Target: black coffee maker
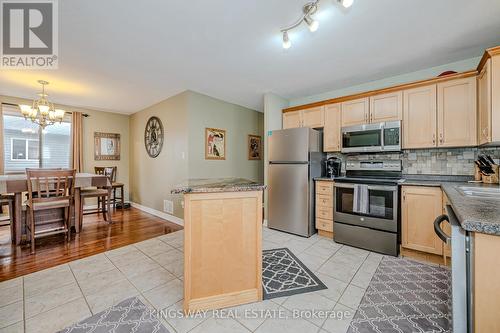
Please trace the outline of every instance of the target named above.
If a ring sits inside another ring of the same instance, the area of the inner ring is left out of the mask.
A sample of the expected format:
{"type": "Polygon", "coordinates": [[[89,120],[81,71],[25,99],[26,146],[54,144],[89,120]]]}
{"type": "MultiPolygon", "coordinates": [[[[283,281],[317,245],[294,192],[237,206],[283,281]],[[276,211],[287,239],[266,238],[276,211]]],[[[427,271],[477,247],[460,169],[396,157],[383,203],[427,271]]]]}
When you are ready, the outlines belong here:
{"type": "Polygon", "coordinates": [[[339,177],[341,174],[341,170],[342,162],[339,158],[335,157],[329,157],[325,162],[326,177],[328,178],[332,178],[339,177]]]}

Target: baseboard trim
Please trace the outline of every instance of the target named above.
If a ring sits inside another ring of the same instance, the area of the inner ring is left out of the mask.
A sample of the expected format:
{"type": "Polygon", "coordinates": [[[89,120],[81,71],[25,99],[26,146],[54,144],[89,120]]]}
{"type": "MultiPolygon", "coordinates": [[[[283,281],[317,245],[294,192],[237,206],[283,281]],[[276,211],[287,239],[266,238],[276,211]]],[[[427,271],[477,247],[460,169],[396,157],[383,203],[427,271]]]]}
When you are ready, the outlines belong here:
{"type": "Polygon", "coordinates": [[[184,226],[184,220],[182,219],[167,213],[148,207],[142,205],[134,202],[130,202],[131,206],[145,212],[161,218],[179,225],[184,226]]]}

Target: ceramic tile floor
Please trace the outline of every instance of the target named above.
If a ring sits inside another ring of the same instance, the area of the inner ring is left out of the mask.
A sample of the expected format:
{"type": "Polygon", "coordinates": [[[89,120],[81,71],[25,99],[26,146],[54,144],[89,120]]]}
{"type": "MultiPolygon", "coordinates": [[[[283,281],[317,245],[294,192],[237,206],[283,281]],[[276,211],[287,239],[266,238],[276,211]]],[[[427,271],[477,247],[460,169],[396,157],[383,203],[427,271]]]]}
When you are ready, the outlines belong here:
{"type": "Polygon", "coordinates": [[[224,312],[189,318],[179,318],[178,314],[182,307],[183,289],[183,231],[172,233],[18,278],[0,283],[0,332],[54,332],[133,296],[138,296],[146,304],[158,310],[167,309],[162,320],[172,333],[195,332],[211,333],[244,332],[331,333],[345,332],[383,255],[338,244],[316,235],[307,239],[264,228],[263,233],[263,249],[287,247],[327,285],[328,289],[311,293],[279,298],[229,309],[224,312]],[[343,319],[312,316],[311,310],[327,311],[330,316],[347,313],[347,317],[343,319]],[[299,312],[303,314],[299,319],[294,314],[299,312]]]}

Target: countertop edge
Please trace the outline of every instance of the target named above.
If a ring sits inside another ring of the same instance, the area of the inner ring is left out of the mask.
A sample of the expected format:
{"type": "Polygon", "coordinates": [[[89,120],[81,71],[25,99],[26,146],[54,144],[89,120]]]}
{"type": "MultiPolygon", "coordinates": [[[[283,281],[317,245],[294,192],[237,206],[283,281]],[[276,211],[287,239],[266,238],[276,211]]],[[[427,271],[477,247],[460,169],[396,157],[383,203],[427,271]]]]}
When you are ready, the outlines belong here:
{"type": "Polygon", "coordinates": [[[207,193],[220,193],[229,192],[227,193],[234,192],[244,192],[263,191],[268,187],[265,185],[256,185],[254,186],[239,186],[219,188],[194,188],[196,189],[188,188],[180,188],[171,190],[171,194],[186,194],[207,193]]]}

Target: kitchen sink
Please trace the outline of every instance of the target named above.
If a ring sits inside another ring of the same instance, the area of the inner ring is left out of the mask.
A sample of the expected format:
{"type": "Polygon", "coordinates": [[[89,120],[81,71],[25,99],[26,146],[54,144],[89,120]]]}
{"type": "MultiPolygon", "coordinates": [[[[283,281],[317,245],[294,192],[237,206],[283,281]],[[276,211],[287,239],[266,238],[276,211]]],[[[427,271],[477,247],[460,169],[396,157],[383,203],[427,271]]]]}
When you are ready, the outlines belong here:
{"type": "Polygon", "coordinates": [[[479,187],[463,186],[459,186],[458,189],[463,195],[469,197],[489,199],[500,200],[500,187],[479,187]]]}

